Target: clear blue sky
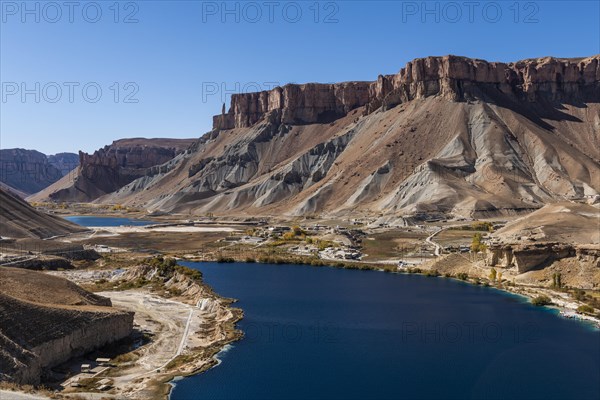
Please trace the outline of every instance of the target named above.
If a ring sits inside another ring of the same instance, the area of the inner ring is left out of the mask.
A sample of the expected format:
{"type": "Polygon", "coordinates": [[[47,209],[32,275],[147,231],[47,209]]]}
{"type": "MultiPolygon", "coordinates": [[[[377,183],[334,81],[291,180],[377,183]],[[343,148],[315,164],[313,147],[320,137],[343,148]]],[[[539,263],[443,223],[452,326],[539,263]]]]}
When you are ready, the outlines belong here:
{"type": "Polygon", "coordinates": [[[410,59],[432,55],[456,54],[496,61],[509,61],[550,55],[564,57],[587,56],[600,53],[600,9],[598,1],[476,2],[472,7],[466,2],[398,2],[344,1],[324,2],[304,1],[250,2],[228,2],[225,10],[222,2],[180,1],[122,1],[115,7],[115,1],[77,2],[71,8],[63,2],[2,1],[0,79],[2,83],[0,148],[32,148],[48,153],[83,150],[89,152],[122,137],[198,137],[211,129],[212,115],[220,113],[223,98],[228,90],[268,89],[274,83],[329,82],[376,79],[377,75],[395,73],[410,59]],[[95,93],[98,87],[103,91],[100,97],[95,93]]]}

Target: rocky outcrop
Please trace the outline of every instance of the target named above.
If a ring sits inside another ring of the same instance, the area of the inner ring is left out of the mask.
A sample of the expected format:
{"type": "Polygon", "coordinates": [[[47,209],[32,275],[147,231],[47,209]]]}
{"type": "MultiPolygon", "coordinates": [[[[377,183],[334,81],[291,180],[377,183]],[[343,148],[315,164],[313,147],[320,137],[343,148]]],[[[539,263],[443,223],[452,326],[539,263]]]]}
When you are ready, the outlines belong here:
{"type": "Polygon", "coordinates": [[[48,162],[56,168],[61,171],[62,176],[66,175],[75,169],[79,164],[79,155],[74,153],[58,153],[56,154],[47,156],[48,162]]]}
{"type": "Polygon", "coordinates": [[[324,123],[329,122],[346,114],[350,111],[366,104],[370,101],[370,92],[371,82],[348,82],[336,84],[320,84],[314,83],[299,85],[292,84],[262,92],[232,95],[231,106],[229,113],[215,116],[213,121],[214,129],[231,129],[251,126],[262,119],[266,114],[277,111],[280,122],[286,124],[324,123]]]}
{"type": "Polygon", "coordinates": [[[83,178],[96,183],[97,187],[105,193],[109,193],[146,174],[147,169],[165,163],[186,149],[188,143],[184,144],[170,142],[167,146],[155,145],[150,142],[142,144],[134,143],[128,144],[123,141],[116,141],[110,145],[96,151],[92,155],[80,151],[79,155],[81,168],[78,174],[83,178]]]}
{"type": "Polygon", "coordinates": [[[582,264],[588,265],[594,268],[600,268],[600,246],[587,246],[578,246],[576,249],[576,256],[578,261],[582,264]]]}
{"type": "Polygon", "coordinates": [[[124,312],[98,307],[89,310],[63,309],[56,307],[42,306],[22,301],[0,293],[0,334],[19,345],[18,349],[4,349],[11,354],[16,351],[31,355],[20,363],[4,359],[0,361],[4,372],[11,380],[21,384],[38,384],[47,369],[60,364],[74,357],[79,356],[113,342],[126,337],[131,333],[133,325],[133,313],[124,312]]]}
{"type": "Polygon", "coordinates": [[[177,155],[182,153],[195,141],[190,139],[149,139],[136,138],[118,140],[109,145],[90,154],[79,152],[79,167],[73,172],[45,190],[31,197],[32,200],[73,201],[92,201],[99,197],[117,190],[138,178],[158,172],[152,169],[172,159],[177,155]]]}
{"type": "Polygon", "coordinates": [[[11,187],[27,194],[35,193],[59,180],[63,175],[61,171],[49,162],[46,155],[35,150],[15,149],[2,149],[0,152],[0,181],[11,187]]]}
{"type": "Polygon", "coordinates": [[[130,335],[133,328],[133,313],[112,309],[110,300],[90,293],[65,279],[36,272],[4,267],[0,273],[0,379],[13,381],[22,384],[38,384],[47,370],[68,360],[73,357],[79,356],[130,335]]]}
{"type": "Polygon", "coordinates": [[[497,266],[505,268],[517,267],[518,273],[523,273],[533,270],[541,269],[551,265],[554,261],[577,256],[595,257],[595,253],[590,255],[586,249],[578,249],[574,246],[569,244],[555,243],[537,243],[535,244],[509,245],[492,246],[488,249],[486,262],[490,266],[497,266]]]}
{"type": "Polygon", "coordinates": [[[431,57],[416,59],[410,62],[396,75],[382,75],[374,82],[349,82],[334,84],[291,84],[268,91],[232,95],[230,111],[213,117],[213,129],[218,130],[249,127],[261,120],[267,114],[277,112],[282,124],[306,124],[327,122],[344,115],[355,108],[366,106],[366,113],[370,113],[381,107],[385,109],[411,100],[433,96],[440,96],[455,101],[479,99],[491,101],[499,95],[530,102],[543,99],[553,101],[586,101],[592,98],[597,99],[600,88],[600,55],[583,59],[560,59],[549,57],[509,63],[492,62],[449,55],[442,57],[431,57]]]}

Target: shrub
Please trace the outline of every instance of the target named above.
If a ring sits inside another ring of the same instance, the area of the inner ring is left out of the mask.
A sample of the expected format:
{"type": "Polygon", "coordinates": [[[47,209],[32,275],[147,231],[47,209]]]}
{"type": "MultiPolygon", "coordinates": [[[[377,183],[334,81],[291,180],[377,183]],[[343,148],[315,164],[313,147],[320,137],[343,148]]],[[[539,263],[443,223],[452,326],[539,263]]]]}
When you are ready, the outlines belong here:
{"type": "Polygon", "coordinates": [[[464,281],[468,279],[468,277],[469,277],[467,273],[461,272],[456,275],[457,278],[464,281]]]}
{"type": "Polygon", "coordinates": [[[471,224],[471,229],[474,230],[479,230],[493,232],[493,224],[490,222],[475,222],[471,224]]]}
{"type": "Polygon", "coordinates": [[[556,288],[562,288],[561,275],[560,273],[554,273],[553,276],[553,282],[552,286],[556,288]]]}
{"type": "Polygon", "coordinates": [[[305,232],[297,225],[296,225],[292,227],[292,233],[296,236],[300,236],[305,235],[305,232]]]}
{"type": "Polygon", "coordinates": [[[476,253],[479,252],[484,251],[488,248],[487,247],[483,242],[482,244],[482,236],[480,233],[476,233],[472,238],[471,251],[476,253]]]}
{"type": "Polygon", "coordinates": [[[544,295],[540,295],[532,299],[532,304],[536,306],[543,306],[552,304],[552,302],[550,298],[548,296],[544,295]]]}
{"type": "Polygon", "coordinates": [[[586,296],[585,291],[581,290],[575,290],[575,293],[574,291],[573,295],[576,300],[582,301],[586,299],[586,296]]]}
{"type": "Polygon", "coordinates": [[[285,240],[291,240],[295,239],[296,235],[292,232],[288,232],[284,234],[283,234],[282,238],[285,240]]]}
{"type": "Polygon", "coordinates": [[[594,312],[594,308],[588,305],[582,305],[578,307],[576,311],[579,313],[584,314],[593,314],[594,312]]]}

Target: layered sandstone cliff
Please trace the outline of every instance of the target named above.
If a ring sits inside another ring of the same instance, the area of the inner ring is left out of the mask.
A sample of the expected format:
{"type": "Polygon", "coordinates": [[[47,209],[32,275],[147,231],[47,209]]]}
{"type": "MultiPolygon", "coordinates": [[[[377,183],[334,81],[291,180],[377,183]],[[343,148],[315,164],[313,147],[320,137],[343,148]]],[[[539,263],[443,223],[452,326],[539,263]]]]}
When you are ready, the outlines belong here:
{"type": "Polygon", "coordinates": [[[79,164],[79,155],[74,153],[68,153],[65,152],[47,156],[48,162],[56,168],[61,171],[62,176],[66,175],[75,169],[79,164]]]}
{"type": "Polygon", "coordinates": [[[119,189],[136,179],[151,173],[152,167],[163,164],[186,150],[195,141],[191,139],[151,139],[135,138],[118,140],[109,145],[90,154],[80,152],[78,169],[46,189],[30,198],[32,200],[75,201],[90,201],[119,189]]]}
{"type": "Polygon", "coordinates": [[[489,266],[505,268],[516,268],[519,274],[534,270],[539,270],[566,260],[574,266],[574,271],[594,271],[600,278],[600,210],[592,205],[566,202],[559,202],[547,205],[528,215],[510,222],[497,232],[493,233],[494,243],[490,245],[486,254],[486,261],[489,266]]]}
{"type": "Polygon", "coordinates": [[[550,57],[520,61],[515,63],[500,63],[454,56],[418,58],[410,62],[395,75],[380,75],[376,82],[349,82],[334,84],[291,84],[268,91],[232,95],[230,111],[213,117],[213,130],[250,127],[269,113],[276,113],[281,122],[287,124],[300,124],[323,123],[342,116],[356,108],[365,106],[367,114],[381,107],[387,108],[415,99],[438,95],[454,101],[480,99],[493,101],[496,94],[506,95],[515,99],[531,101],[544,100],[584,101],[597,96],[600,86],[600,56],[578,59],[558,59],[550,57]]]}
{"type": "Polygon", "coordinates": [[[76,285],[64,279],[40,273],[4,267],[0,272],[0,380],[8,380],[23,384],[38,384],[48,369],[60,364],[74,357],[81,355],[128,336],[133,329],[133,313],[112,309],[110,300],[87,292],[76,285]]]}

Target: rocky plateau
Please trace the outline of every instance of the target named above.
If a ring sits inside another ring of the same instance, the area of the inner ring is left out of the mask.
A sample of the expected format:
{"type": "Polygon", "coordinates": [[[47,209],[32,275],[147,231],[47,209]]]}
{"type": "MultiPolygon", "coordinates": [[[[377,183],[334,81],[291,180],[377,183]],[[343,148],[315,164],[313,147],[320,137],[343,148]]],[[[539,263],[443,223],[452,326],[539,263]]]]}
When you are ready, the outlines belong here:
{"type": "Polygon", "coordinates": [[[380,75],[376,81],[329,84],[291,84],[268,91],[233,95],[230,110],[214,117],[214,128],[185,150],[154,158],[144,170],[114,174],[115,168],[123,162],[110,147],[83,157],[75,182],[66,186],[64,181],[32,197],[37,200],[94,201],[101,203],[132,205],[154,211],[200,214],[210,213],[255,216],[282,215],[286,216],[311,215],[327,216],[364,215],[390,217],[444,215],[479,217],[528,213],[550,203],[567,199],[593,201],[600,191],[600,56],[574,59],[544,58],[502,63],[452,56],[420,58],[408,63],[397,75],[380,75]]]}

